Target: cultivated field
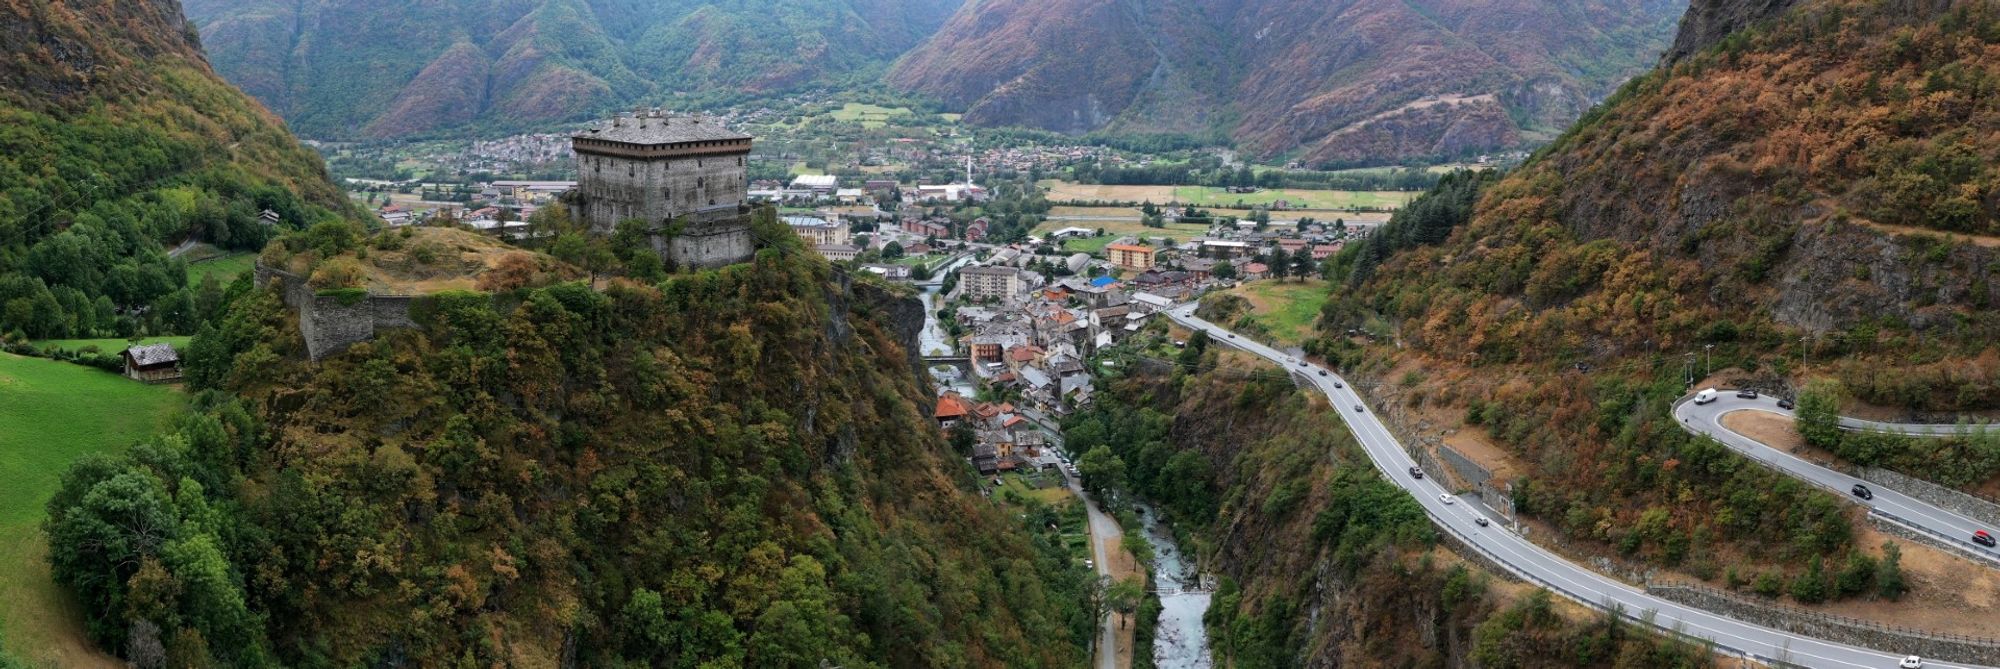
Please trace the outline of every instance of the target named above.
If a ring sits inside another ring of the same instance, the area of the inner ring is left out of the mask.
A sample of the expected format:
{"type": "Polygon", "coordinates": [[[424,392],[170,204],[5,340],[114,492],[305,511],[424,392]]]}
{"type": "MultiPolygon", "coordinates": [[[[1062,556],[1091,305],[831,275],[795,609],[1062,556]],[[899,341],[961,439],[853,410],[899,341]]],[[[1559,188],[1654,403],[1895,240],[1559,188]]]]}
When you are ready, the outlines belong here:
{"type": "Polygon", "coordinates": [[[1048,189],[1047,198],[1053,201],[1106,201],[1153,202],[1159,204],[1192,204],[1203,207],[1245,208],[1272,204],[1280,200],[1286,201],[1292,209],[1317,210],[1339,210],[1354,207],[1399,208],[1415,197],[1417,193],[1397,191],[1348,191],[1285,189],[1267,190],[1254,193],[1230,193],[1221,188],[1194,186],[1104,185],[1079,184],[1056,180],[1044,180],[1039,184],[1048,189]]]}
{"type": "Polygon", "coordinates": [[[45,505],[70,463],[88,454],[118,452],[158,430],[184,400],[171,386],[150,386],[80,365],[0,353],[0,438],[0,607],[0,630],[4,630],[7,650],[32,666],[117,667],[125,665],[90,648],[83,638],[80,615],[50,580],[45,543],[39,529],[45,505]]]}
{"type": "Polygon", "coordinates": [[[883,127],[893,118],[913,114],[912,110],[905,108],[890,108],[873,105],[848,102],[840,109],[829,112],[829,116],[836,121],[847,122],[859,122],[865,128],[871,129],[883,127]]]}

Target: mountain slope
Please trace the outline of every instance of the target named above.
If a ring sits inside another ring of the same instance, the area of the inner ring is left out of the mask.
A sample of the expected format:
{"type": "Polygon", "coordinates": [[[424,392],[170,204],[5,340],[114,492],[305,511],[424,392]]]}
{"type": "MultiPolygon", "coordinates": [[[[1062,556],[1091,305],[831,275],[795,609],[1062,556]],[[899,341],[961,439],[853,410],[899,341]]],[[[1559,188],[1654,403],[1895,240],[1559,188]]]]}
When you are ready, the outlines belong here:
{"type": "MultiPolygon", "coordinates": [[[[196,338],[188,357],[191,384],[222,389],[197,403],[205,411],[126,459],[80,464],[50,506],[55,576],[81,600],[99,641],[155,637],[167,652],[238,665],[913,667],[1079,667],[1093,623],[1086,599],[1091,577],[1052,533],[1035,531],[974,493],[975,476],[929,418],[911,351],[923,320],[920,303],[878,284],[849,284],[788,236],[752,263],[646,285],[617,280],[600,292],[579,281],[494,293],[452,292],[420,298],[410,310],[423,329],[394,331],[313,364],[276,288],[245,294],[221,327],[196,338]],[[134,515],[165,528],[135,541],[124,533],[134,515]]],[[[399,235],[364,240],[375,259],[392,257],[399,235]]],[[[767,209],[756,224],[767,233],[779,224],[767,209]]]]}
{"type": "Polygon", "coordinates": [[[1831,500],[1788,481],[1762,481],[1748,464],[1717,463],[1713,445],[1681,435],[1664,410],[1695,379],[1789,393],[1813,377],[1840,379],[1865,402],[1913,414],[2000,408],[2000,384],[1990,361],[2000,354],[2000,211],[1995,210],[1996,150],[1987,130],[2000,120],[1991,92],[2000,70],[2000,13],[1991,4],[1860,0],[1704,0],[1684,23],[1679,60],[1631,83],[1525,166],[1499,180],[1454,179],[1337,261],[1334,273],[1356,288],[1328,302],[1317,351],[1408,380],[1384,392],[1428,416],[1465,416],[1467,429],[1487,433],[1525,473],[1515,495],[1523,511],[1556,525],[1566,537],[1712,579],[1735,567],[1797,569],[1813,557],[1858,547],[1831,500]],[[1344,335],[1347,328],[1386,329],[1409,353],[1361,344],[1344,335]]]}
{"type": "Polygon", "coordinates": [[[1315,165],[1392,160],[1404,157],[1457,155],[1519,144],[1525,138],[1549,135],[1633,73],[1663,47],[1677,4],[1659,0],[1470,3],[1459,0],[1349,0],[1331,3],[1290,0],[1063,0],[1059,2],[992,1],[967,4],[931,40],[902,58],[888,76],[891,85],[936,96],[965,110],[972,123],[1029,125],[1068,132],[1220,131],[1258,157],[1294,155],[1315,165]]]}
{"type": "Polygon", "coordinates": [[[356,0],[190,0],[189,12],[212,47],[218,70],[291,120],[303,135],[338,138],[403,136],[485,123],[506,125],[578,118],[667,92],[734,91],[766,92],[857,76],[877,68],[926,36],[956,7],[958,0],[758,0],[728,3],[705,0],[503,0],[499,2],[360,2],[356,0]]]}
{"type": "Polygon", "coordinates": [[[290,225],[303,225],[349,211],[343,194],[329,182],[319,156],[300,145],[268,111],[213,74],[174,0],[16,0],[0,8],[0,114],[0,333],[32,337],[123,336],[144,328],[160,332],[191,331],[194,316],[184,270],[165,257],[163,246],[194,236],[232,249],[259,249],[270,231],[256,221],[261,210],[275,210],[290,225]]]}

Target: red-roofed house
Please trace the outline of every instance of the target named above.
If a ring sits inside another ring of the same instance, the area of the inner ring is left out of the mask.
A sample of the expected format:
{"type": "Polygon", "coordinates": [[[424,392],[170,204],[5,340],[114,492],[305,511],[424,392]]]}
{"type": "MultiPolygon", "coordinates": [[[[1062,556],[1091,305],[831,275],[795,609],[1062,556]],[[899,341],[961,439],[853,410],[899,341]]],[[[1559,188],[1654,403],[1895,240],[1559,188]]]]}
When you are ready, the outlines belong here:
{"type": "Polygon", "coordinates": [[[934,417],[943,428],[950,428],[967,417],[970,411],[964,398],[955,392],[947,392],[939,397],[934,413],[934,417]]]}
{"type": "Polygon", "coordinates": [[[1242,269],[1241,278],[1246,281],[1264,279],[1269,277],[1270,268],[1265,263],[1249,263],[1242,269]]]}

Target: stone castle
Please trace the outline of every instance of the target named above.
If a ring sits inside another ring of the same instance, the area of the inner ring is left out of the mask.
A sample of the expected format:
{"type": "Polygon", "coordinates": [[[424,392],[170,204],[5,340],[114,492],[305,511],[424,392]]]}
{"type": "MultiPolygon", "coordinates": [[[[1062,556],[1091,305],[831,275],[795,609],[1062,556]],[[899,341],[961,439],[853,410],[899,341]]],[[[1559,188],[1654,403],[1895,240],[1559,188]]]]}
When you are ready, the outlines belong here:
{"type": "Polygon", "coordinates": [[[655,251],[672,264],[683,267],[716,267],[747,261],[756,252],[745,202],[747,195],[747,161],[753,138],[699,117],[666,115],[657,108],[614,117],[606,124],[571,136],[579,174],[575,199],[579,218],[598,234],[609,235],[622,220],[644,220],[656,234],[652,238],[655,251]]]}

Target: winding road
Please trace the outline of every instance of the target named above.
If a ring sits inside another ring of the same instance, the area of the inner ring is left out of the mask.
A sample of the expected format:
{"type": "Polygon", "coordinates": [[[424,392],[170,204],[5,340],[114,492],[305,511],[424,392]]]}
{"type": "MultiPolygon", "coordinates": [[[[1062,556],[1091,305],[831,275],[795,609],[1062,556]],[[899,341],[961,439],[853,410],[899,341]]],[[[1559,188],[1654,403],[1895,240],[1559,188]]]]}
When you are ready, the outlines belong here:
{"type": "MultiPolygon", "coordinates": [[[[1760,411],[1792,418],[1795,412],[1778,407],[1776,398],[1763,396],[1753,399],[1737,398],[1732,391],[1719,391],[1716,400],[1707,404],[1697,404],[1686,397],[1674,405],[1673,412],[1683,429],[1709,436],[1741,454],[1799,480],[1831,490],[1848,500],[1915,529],[1929,533],[1936,539],[1972,557],[2000,566],[2000,552],[1970,542],[1971,534],[1977,530],[1995,531],[1987,524],[1938,507],[1901,492],[1814,463],[1731,430],[1720,423],[1724,415],[1739,411],[1760,411]],[[1850,493],[1855,484],[1866,485],[1874,497],[1866,501],[1850,493]]],[[[1893,424],[1842,418],[1839,423],[1843,429],[1902,433],[1919,436],[1946,436],[1958,433],[1960,426],[1933,424],[1893,424]]]]}
{"type": "MultiPolygon", "coordinates": [[[[1904,655],[1899,649],[1868,649],[1791,634],[1661,599],[1575,563],[1494,523],[1489,527],[1478,527],[1473,521],[1484,513],[1477,504],[1461,501],[1431,478],[1415,479],[1409,473],[1416,463],[1356,391],[1334,372],[1242,337],[1194,315],[1195,304],[1186,304],[1165,313],[1184,327],[1206,331],[1213,341],[1255,354],[1279,365],[1325,394],[1376,467],[1392,482],[1414,495],[1434,524],[1519,577],[1586,605],[1618,612],[1634,620],[1714,642],[1718,647],[1762,661],[1778,660],[1818,668],[1893,668],[1904,655]]],[[[1966,665],[1927,661],[1925,667],[1957,667],[1966,665]]]]}

